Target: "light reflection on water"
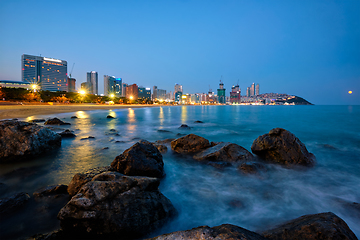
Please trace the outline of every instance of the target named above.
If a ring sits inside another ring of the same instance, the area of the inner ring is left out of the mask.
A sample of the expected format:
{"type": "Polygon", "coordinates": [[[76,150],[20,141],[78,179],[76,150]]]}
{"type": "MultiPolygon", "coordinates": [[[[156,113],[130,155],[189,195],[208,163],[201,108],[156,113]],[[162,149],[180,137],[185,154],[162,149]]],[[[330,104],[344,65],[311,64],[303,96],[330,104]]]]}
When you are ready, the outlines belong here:
{"type": "Polygon", "coordinates": [[[75,112],[77,119],[69,119],[74,113],[61,114],[59,117],[73,125],[56,127],[55,131],[59,132],[67,128],[73,130],[78,137],[74,139],[63,139],[61,148],[50,155],[44,156],[26,164],[22,163],[3,166],[0,170],[2,174],[18,167],[36,167],[34,173],[0,179],[15,191],[25,191],[31,193],[44,185],[57,184],[68,184],[75,173],[95,167],[109,165],[115,157],[134,144],[140,138],[153,141],[169,138],[177,138],[179,134],[195,133],[212,141],[227,141],[236,143],[249,150],[254,139],[275,127],[282,127],[294,133],[318,159],[315,167],[307,170],[296,170],[273,166],[268,166],[268,170],[256,176],[243,175],[235,169],[218,169],[186,159],[180,158],[170,152],[163,155],[167,177],[160,184],[160,189],[173,203],[181,214],[160,233],[181,230],[204,225],[214,226],[226,223],[230,223],[253,230],[258,230],[306,214],[331,211],[343,218],[359,237],[360,218],[351,214],[346,207],[339,205],[339,201],[360,202],[359,184],[360,180],[360,126],[358,126],[360,110],[359,106],[347,107],[305,106],[264,106],[180,106],[139,109],[127,109],[108,111],[75,112]],[[188,124],[192,130],[181,130],[177,128],[182,124],[188,124]],[[110,114],[117,117],[111,120],[105,117],[110,114]],[[194,124],[195,120],[202,120],[204,124],[194,124]],[[93,135],[95,139],[79,140],[93,135]],[[159,132],[158,129],[166,129],[170,132],[159,132]],[[118,132],[109,132],[113,128],[118,132]]]}

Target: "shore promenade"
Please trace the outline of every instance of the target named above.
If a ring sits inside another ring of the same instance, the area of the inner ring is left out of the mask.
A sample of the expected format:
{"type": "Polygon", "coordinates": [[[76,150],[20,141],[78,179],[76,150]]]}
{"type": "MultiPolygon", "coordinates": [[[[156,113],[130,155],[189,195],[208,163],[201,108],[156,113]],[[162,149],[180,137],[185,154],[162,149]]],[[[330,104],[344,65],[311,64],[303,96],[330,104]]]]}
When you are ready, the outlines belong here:
{"type": "Polygon", "coordinates": [[[92,104],[60,104],[52,105],[44,104],[38,105],[28,104],[24,103],[23,105],[17,104],[0,104],[0,120],[6,119],[21,118],[25,118],[33,116],[43,115],[47,115],[59,113],[74,112],[79,111],[102,110],[134,108],[154,107],[158,107],[161,105],[139,105],[135,104],[127,105],[114,105],[92,104]]]}

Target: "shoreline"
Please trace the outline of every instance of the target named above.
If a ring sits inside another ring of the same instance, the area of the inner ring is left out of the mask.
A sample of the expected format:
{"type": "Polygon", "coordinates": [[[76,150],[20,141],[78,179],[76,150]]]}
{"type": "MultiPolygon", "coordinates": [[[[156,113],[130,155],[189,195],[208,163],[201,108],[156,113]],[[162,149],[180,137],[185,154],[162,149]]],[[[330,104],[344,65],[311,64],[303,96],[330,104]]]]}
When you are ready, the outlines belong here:
{"type": "Polygon", "coordinates": [[[17,118],[26,118],[41,115],[49,115],[59,113],[65,113],[81,111],[102,110],[122,109],[131,108],[144,108],[151,107],[170,106],[168,105],[142,105],[138,104],[116,105],[110,105],[88,104],[65,104],[47,105],[43,104],[39,105],[14,105],[11,104],[7,105],[0,105],[0,120],[12,119],[17,118]]]}

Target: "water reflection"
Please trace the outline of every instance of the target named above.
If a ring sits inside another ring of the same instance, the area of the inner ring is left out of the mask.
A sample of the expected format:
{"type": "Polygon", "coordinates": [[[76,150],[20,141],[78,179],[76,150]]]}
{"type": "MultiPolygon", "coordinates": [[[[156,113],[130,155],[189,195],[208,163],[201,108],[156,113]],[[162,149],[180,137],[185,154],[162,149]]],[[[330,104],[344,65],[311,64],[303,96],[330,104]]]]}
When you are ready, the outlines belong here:
{"type": "MultiPolygon", "coordinates": [[[[114,119],[110,119],[112,120],[108,121],[107,125],[109,129],[115,129],[116,125],[116,120],[114,119]]],[[[113,117],[116,118],[116,113],[114,111],[110,110],[109,109],[109,114],[107,114],[113,117]]]]}
{"type": "Polygon", "coordinates": [[[164,114],[163,109],[164,108],[160,107],[159,117],[160,125],[161,127],[163,125],[164,119],[164,114]]]}
{"type": "Polygon", "coordinates": [[[128,131],[130,133],[134,133],[134,132],[136,128],[135,122],[136,124],[136,122],[134,109],[130,108],[128,110],[128,122],[131,123],[127,125],[128,131]]]}
{"type": "Polygon", "coordinates": [[[182,124],[186,124],[187,118],[188,117],[187,114],[187,108],[186,106],[182,106],[181,111],[181,118],[182,124]]]}

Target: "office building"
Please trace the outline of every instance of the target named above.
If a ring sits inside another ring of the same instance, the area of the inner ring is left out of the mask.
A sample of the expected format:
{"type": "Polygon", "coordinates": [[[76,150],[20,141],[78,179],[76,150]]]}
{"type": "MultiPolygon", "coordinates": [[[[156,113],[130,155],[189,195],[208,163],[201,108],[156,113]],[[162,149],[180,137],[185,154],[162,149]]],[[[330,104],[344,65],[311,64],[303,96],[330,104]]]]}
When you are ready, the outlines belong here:
{"type": "Polygon", "coordinates": [[[88,93],[98,95],[98,73],[95,71],[90,71],[92,72],[87,72],[87,81],[89,90],[88,93]]]}
{"type": "Polygon", "coordinates": [[[19,81],[1,80],[0,81],[0,87],[5,88],[19,88],[32,89],[32,87],[31,83],[27,82],[19,81]]]}
{"type": "Polygon", "coordinates": [[[230,93],[230,103],[233,104],[240,104],[241,100],[241,88],[240,90],[239,85],[236,85],[232,87],[232,91],[230,93]]]}
{"type": "Polygon", "coordinates": [[[128,85],[126,88],[126,98],[130,100],[137,100],[138,98],[138,88],[137,84],[131,84],[133,85],[128,85]]]}
{"type": "Polygon", "coordinates": [[[110,96],[113,94],[117,97],[121,97],[122,93],[122,78],[116,78],[113,76],[104,75],[104,95],[106,96],[110,96]]]}
{"type": "Polygon", "coordinates": [[[246,96],[246,97],[250,97],[250,87],[247,87],[246,96]]]}
{"type": "Polygon", "coordinates": [[[147,100],[151,100],[151,90],[150,88],[138,87],[138,99],[147,100]]]}
{"type": "Polygon", "coordinates": [[[23,54],[21,58],[22,74],[22,81],[27,82],[31,84],[37,84],[42,90],[55,91],[68,91],[67,65],[67,61],[57,59],[31,55],[23,54]]]}
{"type": "Polygon", "coordinates": [[[157,98],[157,86],[153,86],[153,90],[152,99],[154,102],[157,98]]]}
{"type": "Polygon", "coordinates": [[[123,83],[121,85],[121,92],[120,96],[122,97],[126,97],[126,89],[128,85],[129,84],[123,83]]]}
{"type": "Polygon", "coordinates": [[[218,101],[219,102],[217,103],[224,104],[226,103],[225,92],[226,89],[224,89],[224,85],[221,81],[220,79],[219,89],[217,89],[218,101]]]}
{"type": "Polygon", "coordinates": [[[68,78],[68,90],[66,91],[71,92],[76,92],[76,79],[74,78],[68,78]]]}

